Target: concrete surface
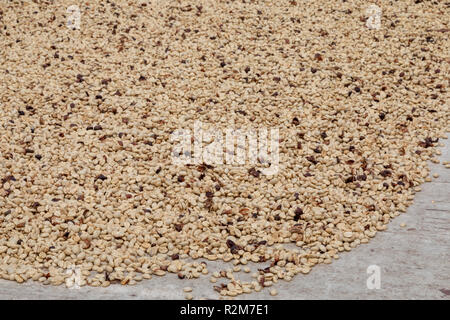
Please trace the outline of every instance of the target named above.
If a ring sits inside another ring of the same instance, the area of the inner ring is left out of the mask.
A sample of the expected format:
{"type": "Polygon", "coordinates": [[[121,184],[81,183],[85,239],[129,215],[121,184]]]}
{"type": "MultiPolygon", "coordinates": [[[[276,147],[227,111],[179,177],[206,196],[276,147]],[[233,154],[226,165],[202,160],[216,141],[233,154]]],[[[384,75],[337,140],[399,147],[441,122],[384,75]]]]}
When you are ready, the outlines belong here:
{"type": "MultiPolygon", "coordinates": [[[[378,233],[368,244],[362,245],[348,253],[342,254],[340,259],[329,265],[320,265],[313,268],[310,274],[297,276],[290,282],[280,281],[274,286],[280,293],[274,297],[270,296],[267,288],[260,292],[240,296],[239,299],[445,299],[450,300],[450,170],[441,165],[431,164],[432,173],[438,173],[440,177],[422,185],[422,191],[417,194],[413,204],[406,213],[396,218],[390,223],[387,231],[378,233]],[[380,289],[368,289],[366,282],[371,275],[367,273],[367,268],[372,265],[380,267],[380,289]],[[400,227],[400,223],[406,223],[406,227],[400,227]]],[[[179,280],[174,274],[163,277],[154,276],[152,280],[145,280],[134,286],[113,285],[107,288],[84,287],[79,289],[68,289],[63,286],[57,287],[41,285],[30,281],[21,285],[15,282],[0,280],[0,299],[184,299],[183,287],[190,286],[194,288],[193,295],[195,299],[203,298],[216,299],[220,296],[213,289],[208,275],[196,280],[179,280]]],[[[439,140],[447,145],[442,150],[441,162],[450,160],[450,140],[439,140]]],[[[214,265],[208,261],[209,271],[228,268],[231,266],[218,263],[214,265]]],[[[242,271],[242,279],[250,279],[242,271]]]]}

